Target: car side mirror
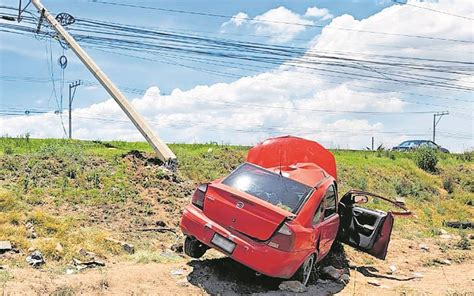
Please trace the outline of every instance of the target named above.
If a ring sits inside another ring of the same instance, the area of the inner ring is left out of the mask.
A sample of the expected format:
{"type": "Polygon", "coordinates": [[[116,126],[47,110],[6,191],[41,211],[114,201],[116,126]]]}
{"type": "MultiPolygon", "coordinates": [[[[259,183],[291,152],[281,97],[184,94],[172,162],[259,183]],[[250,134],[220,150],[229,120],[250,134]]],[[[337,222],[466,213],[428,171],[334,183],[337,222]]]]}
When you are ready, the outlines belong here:
{"type": "Polygon", "coordinates": [[[357,195],[353,197],[354,203],[359,204],[364,204],[368,202],[368,197],[363,195],[357,195]]]}

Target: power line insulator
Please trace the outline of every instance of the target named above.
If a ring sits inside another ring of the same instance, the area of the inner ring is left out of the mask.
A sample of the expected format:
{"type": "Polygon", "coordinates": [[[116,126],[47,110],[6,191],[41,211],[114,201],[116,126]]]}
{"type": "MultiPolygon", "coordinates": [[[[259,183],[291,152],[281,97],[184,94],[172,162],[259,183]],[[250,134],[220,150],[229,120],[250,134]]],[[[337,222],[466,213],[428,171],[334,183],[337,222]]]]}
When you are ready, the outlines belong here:
{"type": "Polygon", "coordinates": [[[58,62],[59,66],[63,69],[65,69],[67,66],[68,61],[66,56],[64,55],[62,55],[58,60],[58,62]]]}
{"type": "Polygon", "coordinates": [[[61,25],[65,27],[66,26],[73,24],[75,22],[75,18],[71,15],[67,13],[59,13],[55,18],[61,25]]]}

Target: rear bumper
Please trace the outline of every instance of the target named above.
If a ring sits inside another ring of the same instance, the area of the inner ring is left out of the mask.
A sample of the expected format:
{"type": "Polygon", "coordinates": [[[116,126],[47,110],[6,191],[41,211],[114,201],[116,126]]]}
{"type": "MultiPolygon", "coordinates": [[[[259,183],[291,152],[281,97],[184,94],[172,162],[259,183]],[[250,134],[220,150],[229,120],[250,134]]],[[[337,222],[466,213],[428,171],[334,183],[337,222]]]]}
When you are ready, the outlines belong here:
{"type": "Polygon", "coordinates": [[[223,253],[236,261],[241,263],[260,273],[273,277],[286,278],[290,278],[296,271],[309,254],[309,251],[291,252],[284,252],[268,246],[266,244],[258,242],[237,233],[233,233],[209,219],[202,211],[191,204],[185,208],[181,221],[180,226],[184,234],[195,238],[205,244],[223,253]],[[232,254],[227,253],[210,242],[215,232],[234,242],[236,246],[232,254]]]}

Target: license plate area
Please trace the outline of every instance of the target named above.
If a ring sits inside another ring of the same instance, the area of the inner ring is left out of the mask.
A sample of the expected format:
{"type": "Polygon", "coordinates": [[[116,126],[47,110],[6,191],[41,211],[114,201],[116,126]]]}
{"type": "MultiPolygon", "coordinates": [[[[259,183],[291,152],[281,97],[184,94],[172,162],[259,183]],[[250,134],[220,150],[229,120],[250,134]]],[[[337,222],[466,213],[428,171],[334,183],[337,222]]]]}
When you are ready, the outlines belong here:
{"type": "Polygon", "coordinates": [[[237,245],[233,242],[217,233],[216,232],[213,236],[212,240],[211,238],[211,243],[228,253],[231,255],[234,250],[236,246],[237,245]]]}

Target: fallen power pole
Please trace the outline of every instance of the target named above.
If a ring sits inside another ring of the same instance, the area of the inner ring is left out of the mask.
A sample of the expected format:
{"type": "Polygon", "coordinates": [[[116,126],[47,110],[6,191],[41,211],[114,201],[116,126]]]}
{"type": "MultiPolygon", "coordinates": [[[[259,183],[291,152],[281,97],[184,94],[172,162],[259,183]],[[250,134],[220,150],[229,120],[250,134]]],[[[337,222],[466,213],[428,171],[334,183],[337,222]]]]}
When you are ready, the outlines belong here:
{"type": "Polygon", "coordinates": [[[95,63],[89,55],[85,52],[68,32],[64,28],[46,9],[39,0],[31,0],[31,2],[36,8],[41,15],[52,27],[64,40],[71,48],[72,50],[118,104],[136,127],[150,144],[163,162],[173,168],[177,161],[175,154],[170,149],[161,139],[157,137],[150,127],[123,94],[115,85],[95,63]]]}

